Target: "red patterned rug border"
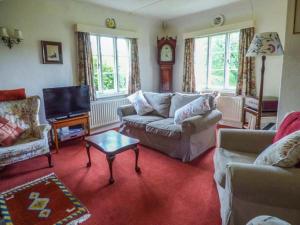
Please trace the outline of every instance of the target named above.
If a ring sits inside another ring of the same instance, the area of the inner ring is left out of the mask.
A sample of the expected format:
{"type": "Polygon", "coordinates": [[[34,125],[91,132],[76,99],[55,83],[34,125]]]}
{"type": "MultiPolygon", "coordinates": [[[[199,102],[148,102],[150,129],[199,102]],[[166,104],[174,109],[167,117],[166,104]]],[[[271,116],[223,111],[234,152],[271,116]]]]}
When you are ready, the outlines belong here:
{"type": "MultiPolygon", "coordinates": [[[[0,193],[0,199],[4,200],[6,196],[27,188],[31,186],[33,186],[49,179],[52,177],[52,179],[65,195],[73,204],[77,206],[79,210],[75,212],[67,217],[56,223],[53,225],[59,225],[64,223],[62,222],[68,222],[67,224],[65,225],[76,225],[81,223],[87,220],[91,215],[86,207],[83,206],[83,205],[58,178],[55,173],[50,173],[50,174],[40,177],[36,179],[17,186],[7,190],[0,193]],[[75,216],[77,216],[84,212],[86,213],[81,216],[76,219],[69,222],[67,221],[73,218],[75,216]]],[[[4,218],[4,222],[7,222],[13,225],[13,221],[11,221],[9,217],[8,221],[4,218]]],[[[10,217],[8,210],[7,212],[7,216],[10,217]]],[[[3,210],[3,206],[1,202],[1,207],[3,210]]]]}

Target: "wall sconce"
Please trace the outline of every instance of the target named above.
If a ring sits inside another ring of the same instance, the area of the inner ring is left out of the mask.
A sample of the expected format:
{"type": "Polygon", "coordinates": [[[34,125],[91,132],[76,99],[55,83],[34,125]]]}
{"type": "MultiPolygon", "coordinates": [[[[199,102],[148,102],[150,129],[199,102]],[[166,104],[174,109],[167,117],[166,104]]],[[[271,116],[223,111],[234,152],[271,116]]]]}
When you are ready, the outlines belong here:
{"type": "Polygon", "coordinates": [[[8,29],[4,27],[0,27],[0,37],[5,44],[11,49],[12,48],[14,44],[18,44],[23,40],[23,36],[21,31],[17,29],[14,30],[14,34],[13,35],[9,35],[8,29]]]}

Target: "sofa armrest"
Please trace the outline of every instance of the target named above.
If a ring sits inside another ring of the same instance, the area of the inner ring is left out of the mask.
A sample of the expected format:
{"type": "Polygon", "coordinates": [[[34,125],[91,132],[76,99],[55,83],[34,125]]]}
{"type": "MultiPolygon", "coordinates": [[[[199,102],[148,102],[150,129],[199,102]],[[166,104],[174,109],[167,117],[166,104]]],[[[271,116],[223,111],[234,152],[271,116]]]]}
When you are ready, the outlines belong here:
{"type": "Polygon", "coordinates": [[[40,134],[40,136],[43,140],[44,138],[48,139],[48,133],[51,129],[51,126],[48,124],[42,124],[38,126],[40,134]]]}
{"type": "Polygon", "coordinates": [[[211,126],[215,125],[219,121],[220,121],[222,117],[222,113],[221,112],[217,110],[214,110],[205,115],[200,115],[188,118],[183,121],[182,125],[182,129],[183,133],[186,133],[191,134],[199,132],[206,129],[211,126]]]}
{"type": "Polygon", "coordinates": [[[232,197],[231,201],[236,199],[252,203],[257,203],[263,205],[268,205],[274,207],[297,209],[300,209],[300,205],[299,201],[300,197],[300,168],[292,168],[288,169],[272,166],[260,166],[252,164],[234,163],[228,163],[226,171],[226,192],[232,197]]]}
{"type": "Polygon", "coordinates": [[[134,106],[131,104],[127,104],[129,105],[125,105],[118,107],[117,112],[118,115],[121,121],[122,121],[122,118],[126,116],[133,115],[137,114],[135,108],[134,110],[134,106]]]}
{"type": "Polygon", "coordinates": [[[267,147],[271,144],[276,132],[277,131],[257,130],[252,130],[232,129],[220,129],[218,133],[218,136],[217,147],[223,148],[235,151],[239,151],[258,154],[267,147]]]}

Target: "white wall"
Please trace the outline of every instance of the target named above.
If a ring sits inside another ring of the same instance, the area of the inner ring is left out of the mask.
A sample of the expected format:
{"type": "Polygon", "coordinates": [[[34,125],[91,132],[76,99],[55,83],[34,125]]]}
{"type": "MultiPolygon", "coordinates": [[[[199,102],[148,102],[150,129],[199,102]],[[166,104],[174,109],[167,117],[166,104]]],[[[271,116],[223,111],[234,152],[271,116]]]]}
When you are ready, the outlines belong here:
{"type": "Polygon", "coordinates": [[[295,0],[289,0],[288,13],[285,42],[286,44],[283,65],[283,71],[281,85],[278,121],[281,122],[285,114],[291,111],[300,111],[300,99],[299,101],[300,95],[300,34],[293,34],[293,25],[295,0]]]}
{"type": "MultiPolygon", "coordinates": [[[[256,32],[277,31],[284,44],[285,31],[287,0],[253,0],[251,1],[243,1],[218,8],[170,20],[166,21],[168,28],[168,32],[169,36],[177,36],[176,63],[174,66],[174,75],[173,86],[176,91],[182,91],[183,61],[184,42],[183,39],[182,34],[188,32],[197,31],[211,27],[211,23],[212,19],[215,15],[222,14],[225,16],[225,24],[231,24],[254,19],[256,22],[256,32]]],[[[264,91],[265,95],[272,95],[279,96],[279,92],[282,67],[282,57],[277,57],[267,58],[265,85],[264,91]]],[[[261,59],[258,59],[256,69],[257,73],[257,86],[259,87],[261,59]]]]}
{"type": "MultiPolygon", "coordinates": [[[[117,23],[117,27],[123,29],[134,30],[138,32],[140,36],[139,41],[139,52],[141,76],[141,81],[143,90],[158,90],[158,76],[156,76],[158,69],[156,61],[156,36],[160,31],[161,22],[156,19],[138,16],[90,4],[77,2],[72,0],[25,0],[4,0],[0,2],[0,26],[4,26],[12,29],[17,28],[23,31],[24,38],[24,42],[12,48],[11,50],[4,46],[2,42],[0,44],[0,89],[9,89],[25,87],[27,95],[42,95],[42,88],[63,86],[77,84],[76,43],[74,29],[74,25],[78,23],[104,27],[105,18],[110,17],[114,17],[117,23]],[[49,65],[41,63],[41,52],[40,41],[42,40],[62,42],[63,48],[63,65],[49,65]]],[[[41,110],[41,119],[44,120],[43,104],[41,110]]]]}

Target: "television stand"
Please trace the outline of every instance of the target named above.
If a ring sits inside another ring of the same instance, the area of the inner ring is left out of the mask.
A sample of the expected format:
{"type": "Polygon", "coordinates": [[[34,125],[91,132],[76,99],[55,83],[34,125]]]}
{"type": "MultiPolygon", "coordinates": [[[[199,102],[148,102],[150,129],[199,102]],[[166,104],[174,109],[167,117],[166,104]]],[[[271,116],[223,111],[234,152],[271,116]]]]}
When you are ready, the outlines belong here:
{"type": "Polygon", "coordinates": [[[57,120],[56,119],[52,119],[48,120],[48,121],[52,128],[52,130],[51,134],[52,138],[51,138],[54,143],[56,151],[58,154],[59,148],[59,141],[57,129],[64,127],[66,127],[78,125],[83,125],[85,131],[83,137],[87,135],[90,135],[89,116],[89,114],[88,113],[77,116],[57,120]]]}

